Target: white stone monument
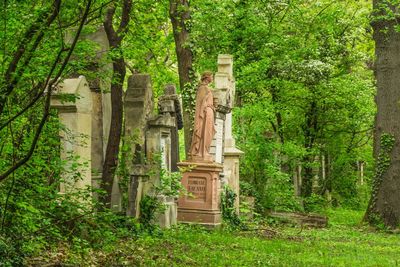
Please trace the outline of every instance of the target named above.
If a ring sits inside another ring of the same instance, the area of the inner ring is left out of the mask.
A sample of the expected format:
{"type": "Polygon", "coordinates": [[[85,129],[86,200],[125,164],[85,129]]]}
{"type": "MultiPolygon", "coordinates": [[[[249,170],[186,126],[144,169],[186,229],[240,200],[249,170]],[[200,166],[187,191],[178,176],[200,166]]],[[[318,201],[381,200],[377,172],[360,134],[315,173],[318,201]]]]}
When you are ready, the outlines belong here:
{"type": "MultiPolygon", "coordinates": [[[[235,203],[236,210],[239,212],[239,195],[240,191],[239,184],[239,158],[244,153],[235,147],[235,140],[232,134],[232,112],[226,113],[224,124],[224,147],[223,152],[224,178],[231,189],[233,189],[237,196],[235,203]]],[[[215,75],[215,88],[226,93],[227,106],[233,109],[235,93],[235,81],[233,75],[233,59],[231,55],[224,55],[222,54],[218,56],[218,71],[215,75]]]]}
{"type": "Polygon", "coordinates": [[[78,78],[70,79],[66,79],[56,87],[51,100],[51,106],[57,109],[60,122],[65,126],[66,130],[60,130],[61,142],[61,159],[66,161],[65,171],[62,175],[63,181],[60,185],[60,193],[66,193],[74,191],[76,189],[83,189],[92,185],[91,164],[91,146],[92,124],[92,98],[88,83],[83,75],[78,78]],[[73,158],[76,159],[79,166],[77,170],[80,173],[81,179],[76,179],[75,174],[72,170],[73,158]]]}

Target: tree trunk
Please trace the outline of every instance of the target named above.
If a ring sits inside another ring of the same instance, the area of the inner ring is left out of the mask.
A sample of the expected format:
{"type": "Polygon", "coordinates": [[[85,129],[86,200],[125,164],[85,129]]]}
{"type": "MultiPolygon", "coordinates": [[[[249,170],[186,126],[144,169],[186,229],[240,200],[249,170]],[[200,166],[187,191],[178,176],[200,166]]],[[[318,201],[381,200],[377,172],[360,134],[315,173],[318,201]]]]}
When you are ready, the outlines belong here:
{"type": "Polygon", "coordinates": [[[308,156],[303,157],[303,162],[305,163],[303,168],[303,172],[301,188],[301,196],[304,197],[310,197],[312,193],[313,170],[313,168],[311,166],[312,162],[313,164],[314,157],[310,155],[306,155],[308,156]]]}
{"type": "Polygon", "coordinates": [[[376,169],[371,197],[364,219],[372,224],[384,223],[387,227],[398,227],[400,220],[400,120],[399,111],[400,113],[400,92],[399,88],[400,80],[400,33],[394,28],[398,25],[395,20],[390,18],[383,6],[385,6],[396,15],[395,6],[388,6],[387,1],[374,0],[375,19],[372,23],[374,30],[374,39],[376,44],[375,53],[376,57],[375,74],[377,82],[377,88],[376,103],[378,109],[375,122],[374,143],[374,153],[376,161],[376,169]]]}
{"type": "MultiPolygon", "coordinates": [[[[110,129],[104,162],[103,164],[101,188],[105,190],[105,194],[101,199],[105,207],[110,207],[113,182],[114,176],[118,163],[119,146],[121,138],[123,118],[123,102],[122,98],[123,94],[123,84],[126,72],[125,63],[122,53],[118,52],[116,56],[113,59],[113,73],[111,83],[111,103],[112,107],[111,116],[110,129]]],[[[122,48],[120,47],[129,22],[129,15],[132,4],[131,0],[123,0],[123,10],[120,25],[117,31],[115,31],[112,23],[115,11],[115,6],[108,9],[104,23],[104,28],[106,32],[111,51],[117,51],[122,48]]]]}
{"type": "Polygon", "coordinates": [[[187,24],[190,19],[189,0],[170,0],[170,18],[173,28],[177,59],[178,63],[179,83],[182,96],[184,129],[185,149],[186,154],[188,153],[191,143],[195,101],[196,93],[195,77],[193,69],[193,54],[188,44],[189,38],[189,31],[187,24]]]}
{"type": "Polygon", "coordinates": [[[313,156],[312,151],[316,139],[316,135],[318,130],[317,115],[317,109],[316,102],[312,101],[309,108],[308,112],[306,114],[306,122],[303,128],[304,136],[304,146],[307,152],[307,153],[303,158],[303,170],[304,170],[302,179],[301,192],[302,197],[310,197],[312,193],[313,169],[312,165],[314,162],[314,154],[313,156]]]}

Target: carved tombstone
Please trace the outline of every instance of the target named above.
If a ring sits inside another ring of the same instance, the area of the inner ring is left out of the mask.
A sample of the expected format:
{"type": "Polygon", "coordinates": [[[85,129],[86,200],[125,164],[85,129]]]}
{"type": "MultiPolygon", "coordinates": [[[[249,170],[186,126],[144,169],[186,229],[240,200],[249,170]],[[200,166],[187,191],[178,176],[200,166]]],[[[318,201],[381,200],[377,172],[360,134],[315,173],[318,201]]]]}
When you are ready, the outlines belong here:
{"type": "Polygon", "coordinates": [[[224,161],[225,132],[226,124],[225,125],[226,117],[231,113],[231,105],[230,101],[229,88],[223,83],[225,77],[221,80],[221,74],[216,72],[215,79],[215,85],[216,89],[214,91],[214,96],[217,101],[218,105],[216,107],[216,116],[215,123],[216,133],[213,140],[212,147],[212,152],[215,162],[222,164],[224,161]]]}
{"type": "Polygon", "coordinates": [[[128,88],[125,101],[125,135],[128,141],[131,136],[135,142],[127,144],[131,149],[130,154],[134,155],[133,162],[128,162],[131,175],[131,180],[128,193],[128,208],[127,212],[128,216],[140,217],[140,203],[144,196],[148,195],[157,197],[160,202],[165,205],[165,210],[161,213],[157,214],[158,222],[161,227],[166,228],[176,223],[177,211],[176,202],[174,197],[164,196],[154,189],[160,184],[160,168],[170,172],[175,164],[172,151],[177,151],[177,140],[172,140],[177,137],[177,119],[180,115],[180,104],[178,96],[171,90],[171,86],[166,86],[165,95],[159,98],[159,115],[152,115],[153,106],[151,82],[149,75],[141,74],[137,74],[130,77],[128,81],[128,88]]]}
{"type": "Polygon", "coordinates": [[[182,222],[195,223],[213,227],[220,225],[221,221],[220,200],[220,181],[219,176],[223,169],[221,164],[215,162],[211,153],[212,140],[215,134],[215,117],[214,96],[208,85],[212,80],[209,73],[205,73],[202,77],[202,82],[198,88],[196,99],[195,123],[190,156],[187,161],[179,163],[179,167],[190,169],[183,173],[182,184],[187,189],[188,194],[179,198],[178,203],[178,220],[182,222]]]}
{"type": "Polygon", "coordinates": [[[63,181],[60,185],[60,193],[67,193],[79,189],[83,189],[92,185],[90,162],[91,162],[92,109],[92,101],[91,92],[88,86],[88,83],[84,76],[78,78],[66,79],[56,87],[51,100],[51,106],[57,109],[60,122],[65,126],[65,130],[60,130],[61,142],[61,159],[66,161],[65,171],[62,175],[63,181]],[[75,159],[79,166],[77,171],[80,173],[81,179],[74,178],[75,174],[72,165],[75,159]]]}
{"type": "MultiPolygon", "coordinates": [[[[105,155],[110,127],[111,115],[111,98],[110,94],[112,70],[112,66],[111,62],[107,57],[109,49],[109,44],[107,36],[103,26],[98,26],[98,28],[91,32],[86,31],[80,35],[80,41],[90,43],[91,51],[87,53],[84,62],[85,65],[84,70],[87,74],[86,79],[89,85],[91,91],[93,108],[92,125],[91,155],[92,183],[93,188],[100,188],[102,173],[103,163],[105,155]]],[[[76,29],[71,29],[66,31],[65,42],[72,44],[76,29]]],[[[70,78],[78,78],[82,70],[71,74],[70,78]]],[[[82,62],[82,58],[72,56],[71,61],[78,61],[82,62]]],[[[96,200],[98,195],[94,192],[93,196],[96,200]]]]}
{"type": "Polygon", "coordinates": [[[139,217],[139,206],[142,195],[144,183],[148,180],[147,167],[144,162],[145,150],[145,142],[147,127],[147,121],[151,115],[153,108],[153,96],[150,76],[146,74],[134,74],[128,78],[128,87],[126,93],[124,105],[125,114],[125,137],[130,149],[129,153],[133,156],[133,162],[128,162],[128,168],[131,175],[128,191],[128,203],[127,216],[139,217]]]}
{"type": "Polygon", "coordinates": [[[156,166],[153,167],[156,169],[162,168],[167,172],[157,172],[151,177],[149,177],[149,182],[144,185],[143,194],[151,195],[155,195],[165,208],[163,212],[159,212],[157,215],[159,225],[163,228],[168,228],[172,225],[176,224],[177,220],[177,205],[174,196],[167,196],[160,192],[155,192],[153,187],[160,184],[162,178],[160,173],[168,173],[172,171],[173,166],[177,164],[175,161],[177,156],[176,153],[173,159],[173,154],[178,152],[177,141],[177,118],[179,118],[180,105],[179,100],[176,94],[171,94],[172,86],[168,85],[165,90],[165,94],[158,99],[159,114],[148,120],[148,129],[146,132],[146,157],[150,160],[160,156],[160,162],[155,162],[156,166]]]}

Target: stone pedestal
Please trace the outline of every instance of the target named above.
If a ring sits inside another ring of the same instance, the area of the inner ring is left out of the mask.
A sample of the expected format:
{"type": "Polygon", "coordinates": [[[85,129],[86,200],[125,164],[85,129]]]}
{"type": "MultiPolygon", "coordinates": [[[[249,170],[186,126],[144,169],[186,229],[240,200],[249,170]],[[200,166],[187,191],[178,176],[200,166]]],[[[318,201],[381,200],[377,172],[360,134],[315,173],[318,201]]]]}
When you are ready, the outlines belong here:
{"type": "Polygon", "coordinates": [[[223,165],[216,163],[186,162],[182,162],[177,165],[182,168],[188,168],[192,169],[183,173],[182,183],[187,192],[186,196],[181,196],[178,201],[178,221],[186,223],[195,223],[210,226],[218,226],[221,222],[220,199],[220,185],[219,176],[223,169],[223,165]]]}
{"type": "Polygon", "coordinates": [[[239,212],[239,206],[240,202],[239,197],[240,193],[239,176],[239,169],[240,157],[244,153],[238,149],[234,147],[227,147],[229,148],[225,148],[224,159],[224,172],[226,180],[228,185],[236,194],[235,204],[235,208],[237,213],[239,212]]]}

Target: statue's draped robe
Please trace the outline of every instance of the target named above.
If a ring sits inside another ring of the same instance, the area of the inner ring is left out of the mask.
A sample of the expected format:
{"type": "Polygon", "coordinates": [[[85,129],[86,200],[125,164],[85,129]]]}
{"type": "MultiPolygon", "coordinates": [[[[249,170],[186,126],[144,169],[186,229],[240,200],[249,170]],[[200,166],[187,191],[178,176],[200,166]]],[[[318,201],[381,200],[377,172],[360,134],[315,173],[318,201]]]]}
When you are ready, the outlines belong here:
{"type": "Polygon", "coordinates": [[[194,127],[190,152],[190,156],[194,159],[202,159],[206,161],[212,161],[212,158],[209,152],[212,140],[215,133],[216,133],[214,125],[214,112],[213,97],[212,92],[206,83],[202,83],[198,88],[197,92],[196,101],[196,105],[194,123],[194,127]]]}

